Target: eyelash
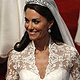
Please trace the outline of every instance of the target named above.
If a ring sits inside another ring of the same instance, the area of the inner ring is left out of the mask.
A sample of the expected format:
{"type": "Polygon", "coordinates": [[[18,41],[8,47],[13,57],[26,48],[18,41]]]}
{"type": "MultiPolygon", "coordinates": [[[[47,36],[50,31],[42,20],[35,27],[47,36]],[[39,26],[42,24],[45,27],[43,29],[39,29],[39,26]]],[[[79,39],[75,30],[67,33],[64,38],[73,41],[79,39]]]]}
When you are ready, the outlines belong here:
{"type": "MultiPolygon", "coordinates": [[[[34,20],[31,21],[35,23],[33,24],[37,24],[41,22],[40,21],[34,20]]],[[[26,17],[25,20],[27,24],[29,21],[26,17]]]]}
{"type": "Polygon", "coordinates": [[[29,20],[25,18],[26,23],[30,22],[29,21],[29,20]]]}
{"type": "Polygon", "coordinates": [[[36,24],[40,23],[40,21],[32,21],[36,24]]]}

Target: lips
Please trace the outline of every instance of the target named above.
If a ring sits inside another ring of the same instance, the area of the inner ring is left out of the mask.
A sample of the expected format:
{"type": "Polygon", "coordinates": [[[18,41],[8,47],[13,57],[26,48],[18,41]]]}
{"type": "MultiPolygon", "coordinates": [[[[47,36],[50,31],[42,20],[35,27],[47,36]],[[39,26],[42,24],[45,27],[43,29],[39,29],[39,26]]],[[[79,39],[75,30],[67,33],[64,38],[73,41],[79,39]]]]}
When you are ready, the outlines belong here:
{"type": "Polygon", "coordinates": [[[37,32],[30,32],[28,33],[34,34],[37,32]]]}
{"type": "Polygon", "coordinates": [[[39,31],[28,30],[28,33],[31,35],[33,35],[37,33],[39,31]]]}

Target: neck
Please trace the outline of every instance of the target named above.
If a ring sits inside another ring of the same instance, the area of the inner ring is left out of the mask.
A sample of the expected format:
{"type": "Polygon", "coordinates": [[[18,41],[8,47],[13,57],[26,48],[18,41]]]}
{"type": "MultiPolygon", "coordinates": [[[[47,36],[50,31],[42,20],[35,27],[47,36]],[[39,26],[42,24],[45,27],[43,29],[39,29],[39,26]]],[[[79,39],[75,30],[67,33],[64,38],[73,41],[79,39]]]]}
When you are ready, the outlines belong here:
{"type": "Polygon", "coordinates": [[[35,41],[34,42],[36,49],[40,51],[43,51],[47,49],[49,45],[50,35],[47,36],[46,36],[43,38],[39,39],[35,41]]]}

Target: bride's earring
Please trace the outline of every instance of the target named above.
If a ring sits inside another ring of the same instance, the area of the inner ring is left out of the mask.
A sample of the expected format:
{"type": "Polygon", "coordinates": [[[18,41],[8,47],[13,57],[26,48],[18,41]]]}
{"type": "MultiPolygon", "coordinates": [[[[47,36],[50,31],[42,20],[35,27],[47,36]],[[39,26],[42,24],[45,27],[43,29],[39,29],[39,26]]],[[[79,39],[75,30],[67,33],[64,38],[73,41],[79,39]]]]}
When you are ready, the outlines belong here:
{"type": "Polygon", "coordinates": [[[51,26],[52,28],[53,22],[52,20],[49,26],[48,32],[51,33],[51,28],[50,30],[51,26]]]}
{"type": "Polygon", "coordinates": [[[50,27],[48,30],[49,34],[51,31],[50,27]]]}

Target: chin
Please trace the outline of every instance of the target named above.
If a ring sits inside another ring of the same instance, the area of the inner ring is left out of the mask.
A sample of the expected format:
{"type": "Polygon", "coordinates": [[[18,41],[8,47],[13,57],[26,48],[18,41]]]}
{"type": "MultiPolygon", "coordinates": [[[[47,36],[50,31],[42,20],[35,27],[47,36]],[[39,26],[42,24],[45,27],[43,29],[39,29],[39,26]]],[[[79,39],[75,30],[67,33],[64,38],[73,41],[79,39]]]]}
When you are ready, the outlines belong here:
{"type": "Polygon", "coordinates": [[[41,40],[41,38],[39,37],[30,37],[29,36],[30,40],[36,41],[37,40],[41,40]]]}
{"type": "Polygon", "coordinates": [[[35,37],[29,37],[31,41],[32,39],[33,41],[38,39],[35,37]]]}

